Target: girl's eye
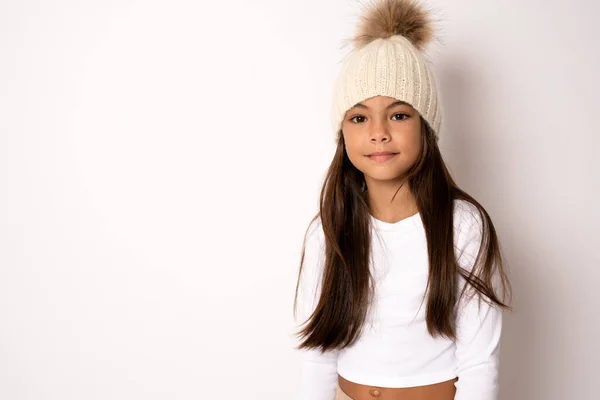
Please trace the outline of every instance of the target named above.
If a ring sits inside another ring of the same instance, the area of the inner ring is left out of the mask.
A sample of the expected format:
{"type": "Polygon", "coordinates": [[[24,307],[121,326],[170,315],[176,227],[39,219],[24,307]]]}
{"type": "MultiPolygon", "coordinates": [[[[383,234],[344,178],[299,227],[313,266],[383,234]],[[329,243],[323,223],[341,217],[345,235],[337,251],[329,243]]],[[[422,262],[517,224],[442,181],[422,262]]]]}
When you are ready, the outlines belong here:
{"type": "Polygon", "coordinates": [[[407,118],[400,118],[400,120],[404,120],[410,117],[406,114],[401,113],[397,113],[396,115],[395,113],[393,117],[399,116],[403,116],[407,118]]]}
{"type": "MultiPolygon", "coordinates": [[[[360,115],[356,115],[358,116],[355,116],[351,118],[350,117],[350,121],[351,121],[355,123],[360,123],[360,122],[355,120],[358,118],[362,118],[364,119],[365,117],[360,115]]],[[[365,121],[360,121],[363,122],[365,121]]]]}
{"type": "MultiPolygon", "coordinates": [[[[352,122],[356,123],[360,123],[364,122],[365,118],[365,117],[361,115],[357,115],[349,119],[352,122]]],[[[409,118],[410,116],[406,114],[402,113],[397,113],[393,115],[392,119],[394,120],[394,117],[399,117],[395,120],[399,120],[402,121],[409,118]]]]}

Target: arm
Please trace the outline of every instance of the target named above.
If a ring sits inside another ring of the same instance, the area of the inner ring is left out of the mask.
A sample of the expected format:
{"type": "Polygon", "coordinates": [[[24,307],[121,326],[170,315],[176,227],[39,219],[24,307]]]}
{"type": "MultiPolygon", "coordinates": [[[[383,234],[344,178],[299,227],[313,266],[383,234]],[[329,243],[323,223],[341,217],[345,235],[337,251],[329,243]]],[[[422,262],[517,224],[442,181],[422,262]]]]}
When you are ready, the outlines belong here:
{"type": "Polygon", "coordinates": [[[300,385],[299,391],[296,397],[297,400],[334,400],[337,386],[337,359],[338,351],[322,353],[321,355],[319,350],[299,350],[301,354],[300,385]]]}
{"type": "MultiPolygon", "coordinates": [[[[491,306],[484,301],[479,294],[474,295],[468,290],[458,303],[457,314],[457,332],[456,351],[458,380],[455,384],[456,388],[455,400],[496,400],[498,395],[498,377],[500,342],[502,326],[502,310],[495,306],[491,306]]],[[[461,253],[458,260],[460,266],[468,270],[472,268],[480,246],[482,221],[478,213],[474,211],[476,217],[465,231],[459,235],[462,244],[458,246],[461,253]]],[[[461,290],[465,282],[462,276],[459,278],[461,290]]]]}
{"type": "MultiPolygon", "coordinates": [[[[299,391],[296,395],[296,400],[334,400],[337,386],[337,358],[340,351],[331,351],[323,353],[318,349],[302,349],[297,351],[300,356],[300,386],[299,391]]],[[[324,263],[324,243],[322,239],[321,226],[317,224],[316,229],[312,229],[307,237],[303,268],[298,289],[296,323],[298,327],[308,319],[316,306],[320,295],[321,279],[324,263]]]]}

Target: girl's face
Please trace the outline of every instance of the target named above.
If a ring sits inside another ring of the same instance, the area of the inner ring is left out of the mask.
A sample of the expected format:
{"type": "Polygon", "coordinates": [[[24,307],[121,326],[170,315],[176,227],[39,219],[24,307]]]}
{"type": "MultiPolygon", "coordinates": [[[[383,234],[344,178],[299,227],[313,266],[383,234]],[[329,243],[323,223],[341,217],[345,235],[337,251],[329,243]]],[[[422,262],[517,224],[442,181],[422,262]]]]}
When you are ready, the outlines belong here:
{"type": "Polygon", "coordinates": [[[421,121],[419,113],[410,105],[391,97],[383,96],[377,96],[358,103],[346,112],[342,125],[342,131],[348,156],[353,165],[364,174],[368,186],[376,181],[396,181],[400,183],[406,178],[406,174],[410,168],[417,160],[420,154],[422,145],[421,138],[421,121]],[[395,154],[391,157],[387,156],[379,157],[369,155],[375,152],[391,152],[395,154]]]}

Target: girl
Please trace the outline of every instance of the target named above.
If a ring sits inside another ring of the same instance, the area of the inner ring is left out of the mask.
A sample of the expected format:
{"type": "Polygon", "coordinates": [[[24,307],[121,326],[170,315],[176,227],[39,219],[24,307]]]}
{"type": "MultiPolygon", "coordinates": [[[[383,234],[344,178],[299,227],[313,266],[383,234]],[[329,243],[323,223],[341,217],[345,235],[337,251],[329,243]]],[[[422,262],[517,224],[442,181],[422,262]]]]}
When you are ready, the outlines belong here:
{"type": "Polygon", "coordinates": [[[487,212],[477,201],[456,185],[444,163],[438,145],[441,117],[441,108],[434,78],[427,65],[422,51],[433,35],[428,13],[411,0],[380,0],[363,15],[358,35],[353,40],[355,47],[345,61],[335,85],[333,115],[337,137],[337,149],[320,194],[320,211],[312,220],[305,235],[294,303],[295,320],[304,326],[296,333],[301,340],[297,348],[302,355],[300,400],[368,400],[493,400],[497,399],[499,354],[503,309],[511,309],[504,298],[510,290],[495,229],[487,212]]]}

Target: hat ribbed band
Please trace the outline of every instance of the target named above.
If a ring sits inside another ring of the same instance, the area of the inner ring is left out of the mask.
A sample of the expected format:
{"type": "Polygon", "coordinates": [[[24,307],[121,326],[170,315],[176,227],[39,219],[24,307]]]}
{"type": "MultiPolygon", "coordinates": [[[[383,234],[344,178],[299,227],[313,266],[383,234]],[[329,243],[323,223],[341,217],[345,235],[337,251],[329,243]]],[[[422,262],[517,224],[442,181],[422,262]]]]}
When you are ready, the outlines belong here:
{"type": "Polygon", "coordinates": [[[355,49],[349,54],[342,66],[341,71],[334,86],[333,113],[333,126],[336,134],[340,129],[345,113],[356,104],[362,101],[379,95],[391,97],[408,103],[419,112],[433,130],[438,140],[442,117],[442,112],[434,77],[428,66],[423,54],[417,49],[404,37],[398,35],[383,39],[377,39],[361,48],[355,49]]]}

